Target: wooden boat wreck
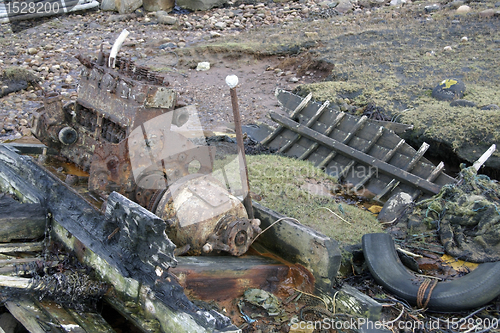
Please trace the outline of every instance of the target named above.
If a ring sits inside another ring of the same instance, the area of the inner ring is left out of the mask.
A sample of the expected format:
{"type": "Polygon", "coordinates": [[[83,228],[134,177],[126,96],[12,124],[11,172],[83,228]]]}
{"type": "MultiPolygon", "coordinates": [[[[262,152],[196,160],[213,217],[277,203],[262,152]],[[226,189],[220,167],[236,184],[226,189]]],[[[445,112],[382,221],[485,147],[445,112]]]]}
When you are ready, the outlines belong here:
{"type": "MultiPolygon", "coordinates": [[[[191,299],[230,301],[241,296],[248,287],[274,291],[285,281],[305,291],[322,290],[329,294],[340,264],[340,252],[336,241],[254,203],[252,213],[256,219],[249,219],[241,203],[236,197],[238,189],[219,189],[207,175],[213,174],[213,149],[207,146],[197,146],[187,136],[170,129],[189,124],[189,107],[177,108],[175,93],[161,77],[125,59],[101,52],[98,59],[79,57],[83,67],[78,99],[64,106],[58,93],[49,93],[34,118],[33,133],[44,143],[0,145],[0,191],[16,198],[17,209],[27,213],[33,208],[32,214],[17,216],[11,213],[13,206],[6,206],[1,215],[9,235],[1,241],[39,240],[33,244],[3,244],[21,253],[26,246],[33,251],[38,246],[36,261],[42,267],[58,265],[40,256],[40,239],[45,250],[52,240],[74,254],[78,260],[94,270],[98,281],[86,288],[104,296],[106,302],[143,332],[241,332],[228,316],[239,317],[239,312],[231,314],[196,306],[191,299]],[[80,168],[80,176],[68,174],[50,164],[52,152],[80,168]],[[195,208],[216,213],[195,223],[184,223],[174,212],[186,204],[189,220],[197,217],[195,208]],[[179,252],[212,254],[208,256],[178,256],[179,252]],[[193,161],[199,162],[194,172],[190,167],[193,161]],[[271,229],[261,235],[259,231],[272,225],[271,229]],[[235,256],[216,255],[222,252],[235,256]],[[251,254],[243,254],[251,248],[251,254]]],[[[23,295],[3,299],[6,307],[30,332],[114,332],[113,328],[99,314],[77,310],[38,298],[40,291],[53,293],[64,288],[74,301],[77,288],[60,274],[34,284],[33,275],[37,272],[13,269],[8,262],[6,270],[14,276],[0,275],[0,285],[27,290],[23,295]]],[[[380,312],[381,306],[375,302],[369,306],[375,314],[380,312]]],[[[219,172],[223,182],[230,182],[227,173],[219,172]]],[[[347,299],[351,300],[356,291],[346,290],[347,299]]],[[[365,314],[369,310],[358,306],[355,310],[365,314]]],[[[17,263],[10,255],[7,260],[17,263]]],[[[18,263],[30,262],[22,258],[18,263]]]]}
{"type": "Polygon", "coordinates": [[[312,93],[305,98],[277,88],[276,95],[281,105],[290,116],[287,117],[274,112],[270,113],[271,118],[278,123],[277,127],[260,126],[256,129],[249,128],[250,133],[255,139],[282,154],[302,160],[307,160],[351,187],[353,193],[372,196],[376,200],[385,200],[389,196],[401,192],[407,192],[414,199],[420,196],[427,197],[437,194],[443,185],[451,183],[456,180],[444,173],[444,162],[436,166],[430,161],[423,157],[429,146],[426,142],[416,151],[392,130],[396,124],[372,122],[365,116],[359,117],[342,112],[337,105],[326,102],[322,104],[311,101],[312,93]]]}

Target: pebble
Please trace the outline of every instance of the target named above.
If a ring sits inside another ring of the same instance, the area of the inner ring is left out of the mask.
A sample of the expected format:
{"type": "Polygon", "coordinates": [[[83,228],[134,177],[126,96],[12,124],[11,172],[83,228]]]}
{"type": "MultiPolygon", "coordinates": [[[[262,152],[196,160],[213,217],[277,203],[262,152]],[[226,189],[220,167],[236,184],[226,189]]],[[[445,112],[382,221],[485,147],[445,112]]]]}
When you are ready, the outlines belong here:
{"type": "Polygon", "coordinates": [[[425,6],[424,8],[426,13],[429,13],[437,11],[440,9],[440,5],[438,4],[433,4],[431,5],[425,6]]]}
{"type": "Polygon", "coordinates": [[[32,48],[28,48],[27,53],[30,55],[34,55],[40,51],[37,48],[31,47],[32,48]]]}
{"type": "Polygon", "coordinates": [[[494,9],[487,9],[480,12],[479,11],[479,16],[482,18],[489,18],[494,16],[495,14],[496,13],[494,9]]]}
{"type": "Polygon", "coordinates": [[[210,68],[210,63],[208,62],[201,62],[197,64],[196,70],[199,71],[208,71],[210,68]]]}
{"type": "Polygon", "coordinates": [[[459,7],[456,10],[457,14],[465,14],[470,12],[471,10],[471,8],[470,7],[466,5],[463,5],[459,7]]]}
{"type": "Polygon", "coordinates": [[[452,46],[445,46],[444,49],[444,51],[452,51],[452,49],[453,51],[452,46]]]}
{"type": "Polygon", "coordinates": [[[214,24],[215,28],[216,28],[220,30],[224,30],[226,27],[226,23],[222,22],[217,22],[214,24]]]}

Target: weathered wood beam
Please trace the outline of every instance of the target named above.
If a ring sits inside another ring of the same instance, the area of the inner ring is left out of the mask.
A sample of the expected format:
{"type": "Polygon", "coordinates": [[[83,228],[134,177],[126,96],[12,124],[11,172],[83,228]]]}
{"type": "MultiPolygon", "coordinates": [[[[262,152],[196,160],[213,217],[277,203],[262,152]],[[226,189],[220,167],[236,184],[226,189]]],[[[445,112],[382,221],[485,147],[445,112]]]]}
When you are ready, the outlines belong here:
{"type": "Polygon", "coordinates": [[[10,243],[0,244],[0,253],[5,253],[26,252],[35,252],[42,251],[44,245],[43,242],[28,242],[24,243],[10,243]]]}
{"type": "Polygon", "coordinates": [[[5,302],[5,306],[14,317],[31,333],[45,333],[47,332],[62,333],[63,331],[55,325],[51,323],[51,318],[31,300],[25,298],[21,298],[14,301],[5,302]]]}
{"type": "Polygon", "coordinates": [[[428,181],[387,163],[373,157],[367,154],[354,149],[342,143],[332,139],[322,134],[304,126],[296,122],[289,118],[285,117],[271,111],[271,118],[283,126],[323,145],[357,161],[375,168],[381,172],[387,174],[400,181],[414,186],[419,189],[432,194],[436,194],[440,191],[440,186],[428,181]]]}
{"type": "MultiPolygon", "coordinates": [[[[236,332],[240,331],[224,316],[212,310],[210,314],[200,309],[188,300],[181,286],[167,274],[160,277],[151,271],[151,266],[137,258],[139,248],[122,251],[123,244],[109,243],[107,237],[111,231],[105,228],[111,221],[106,220],[102,213],[95,208],[80,195],[29,157],[19,155],[0,145],[0,189],[9,193],[15,193],[17,197],[29,202],[43,202],[52,216],[52,225],[54,234],[66,246],[75,251],[80,260],[94,268],[102,280],[112,285],[123,299],[132,299],[140,304],[148,314],[159,321],[164,332],[206,332],[213,331],[215,327],[236,332]],[[156,283],[159,278],[161,283],[156,283]]],[[[139,206],[132,209],[125,208],[126,219],[132,220],[145,209],[139,206]]],[[[156,226],[155,222],[151,220],[149,226],[156,226]]],[[[148,245],[135,243],[139,247],[148,245]]],[[[121,223],[119,219],[113,222],[121,223]]]]}
{"type": "Polygon", "coordinates": [[[261,219],[261,227],[263,230],[275,222],[282,219],[257,238],[256,243],[261,244],[267,249],[278,254],[285,260],[292,263],[297,263],[302,265],[312,273],[315,279],[315,287],[325,290],[328,290],[334,281],[340,267],[341,261],[341,255],[338,244],[336,241],[318,232],[311,228],[286,218],[282,215],[275,212],[255,202],[253,204],[255,217],[261,219]]]}
{"type": "MultiPolygon", "coordinates": [[[[290,118],[294,119],[306,106],[310,101],[312,98],[312,93],[309,93],[294,110],[290,113],[290,118]]],[[[265,138],[260,142],[264,145],[268,143],[274,139],[281,133],[284,128],[283,126],[279,125],[278,127],[265,138]]]]}
{"type": "Polygon", "coordinates": [[[13,240],[24,239],[35,239],[43,236],[46,225],[46,210],[39,204],[35,204],[21,203],[10,196],[6,195],[0,194],[0,242],[9,242],[13,240]]]}

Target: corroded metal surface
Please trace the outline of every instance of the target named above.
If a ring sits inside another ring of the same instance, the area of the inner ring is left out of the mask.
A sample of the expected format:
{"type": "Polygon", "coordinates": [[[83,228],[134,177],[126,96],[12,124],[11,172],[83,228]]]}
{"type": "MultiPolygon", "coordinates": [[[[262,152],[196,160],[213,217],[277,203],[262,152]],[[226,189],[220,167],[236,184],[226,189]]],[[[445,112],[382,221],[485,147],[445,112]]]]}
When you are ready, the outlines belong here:
{"type": "Polygon", "coordinates": [[[228,193],[224,186],[215,179],[209,175],[198,177],[193,175],[176,183],[172,184],[162,198],[155,213],[169,223],[168,233],[170,238],[174,240],[179,247],[189,245],[191,254],[208,253],[218,249],[236,255],[241,255],[245,253],[257,235],[261,231],[259,227],[261,221],[248,219],[245,208],[237,198],[228,193]]]}
{"type": "Polygon", "coordinates": [[[88,182],[89,190],[104,198],[114,191],[156,213],[170,224],[169,236],[179,247],[189,246],[192,253],[223,251],[236,255],[244,254],[260,231],[258,220],[249,220],[242,203],[214,179],[206,178],[212,173],[215,156],[215,149],[206,145],[197,145],[183,134],[192,131],[186,124],[196,113],[195,106],[187,106],[176,109],[176,94],[161,77],[145,67],[137,66],[132,61],[116,57],[116,68],[106,67],[110,56],[101,52],[95,61],[81,55],[77,57],[83,65],[77,100],[63,106],[61,96],[57,93],[47,94],[43,107],[34,117],[33,132],[40,140],[89,173],[88,182]]]}

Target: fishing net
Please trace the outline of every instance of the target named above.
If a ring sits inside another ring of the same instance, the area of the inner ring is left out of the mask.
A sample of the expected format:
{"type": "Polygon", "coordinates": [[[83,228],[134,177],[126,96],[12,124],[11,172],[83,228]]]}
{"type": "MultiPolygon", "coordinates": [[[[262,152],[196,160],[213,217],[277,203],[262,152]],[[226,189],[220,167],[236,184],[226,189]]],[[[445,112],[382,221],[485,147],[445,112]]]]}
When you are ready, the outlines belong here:
{"type": "Polygon", "coordinates": [[[472,262],[492,262],[500,260],[500,187],[498,182],[484,175],[478,175],[473,167],[462,168],[458,185],[452,184],[445,185],[437,195],[418,204],[414,213],[418,215],[430,226],[437,228],[442,243],[447,253],[456,258],[472,262]]]}

